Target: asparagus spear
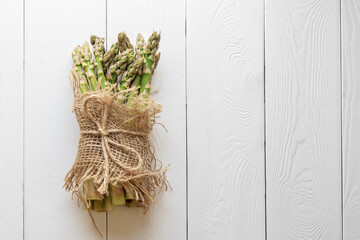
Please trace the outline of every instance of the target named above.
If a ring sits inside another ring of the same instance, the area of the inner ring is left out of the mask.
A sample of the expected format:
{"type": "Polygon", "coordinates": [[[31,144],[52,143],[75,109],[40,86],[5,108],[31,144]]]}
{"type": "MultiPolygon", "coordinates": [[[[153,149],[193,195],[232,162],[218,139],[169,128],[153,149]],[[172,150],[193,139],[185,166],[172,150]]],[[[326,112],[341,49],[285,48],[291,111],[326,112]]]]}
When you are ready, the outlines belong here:
{"type": "Polygon", "coordinates": [[[158,63],[160,59],[160,54],[161,56],[160,52],[159,52],[155,54],[155,58],[153,72],[157,67],[158,63]]]}
{"type": "Polygon", "coordinates": [[[103,60],[103,68],[104,72],[108,72],[107,71],[111,64],[116,54],[118,54],[119,50],[119,48],[118,43],[114,43],[110,48],[104,55],[103,60]]]}
{"type": "Polygon", "coordinates": [[[113,84],[116,83],[116,79],[126,68],[133,60],[135,56],[132,50],[130,49],[127,50],[121,53],[114,57],[113,62],[110,67],[107,73],[106,77],[109,82],[113,84]]]}
{"type": "Polygon", "coordinates": [[[121,52],[122,52],[128,49],[133,49],[133,46],[130,41],[128,37],[125,32],[122,32],[118,34],[118,43],[120,51],[121,52]]]}
{"type": "Polygon", "coordinates": [[[91,62],[91,54],[89,46],[87,42],[85,42],[82,47],[81,50],[82,57],[81,60],[82,65],[85,69],[85,72],[88,80],[92,89],[93,90],[97,90],[97,82],[94,70],[94,66],[93,65],[91,62]]]}
{"type": "Polygon", "coordinates": [[[136,47],[135,49],[137,57],[143,57],[144,55],[144,50],[146,46],[145,40],[144,40],[143,36],[139,33],[138,33],[136,41],[136,47]]]}
{"type": "Polygon", "coordinates": [[[143,93],[145,98],[147,97],[150,91],[150,87],[151,79],[153,72],[155,68],[156,55],[156,51],[158,50],[160,39],[160,33],[154,32],[150,37],[147,43],[147,45],[144,51],[145,60],[143,68],[143,74],[141,80],[140,94],[142,94],[143,93]]]}
{"type": "Polygon", "coordinates": [[[88,85],[86,79],[86,77],[81,64],[81,48],[82,47],[78,46],[73,50],[72,55],[73,61],[76,67],[75,70],[80,76],[80,92],[83,93],[88,91],[88,85]]]}
{"type": "Polygon", "coordinates": [[[135,78],[131,85],[131,89],[132,87],[133,89],[130,93],[127,101],[131,106],[133,102],[138,93],[141,80],[142,74],[142,66],[140,66],[137,73],[135,78]]]}
{"type": "MultiPolygon", "coordinates": [[[[133,89],[129,95],[128,102],[131,105],[134,99],[137,95],[139,90],[139,86],[140,86],[143,69],[143,67],[141,66],[138,71],[136,76],[131,86],[133,89]]],[[[136,41],[136,49],[135,47],[136,56],[137,58],[144,57],[144,50],[146,46],[144,45],[146,44],[144,39],[142,35],[139,33],[138,33],[136,41]]]]}
{"type": "Polygon", "coordinates": [[[95,67],[98,78],[102,87],[104,90],[107,86],[107,83],[105,77],[103,67],[103,62],[102,64],[104,52],[104,43],[105,39],[103,38],[98,37],[94,35],[93,34],[90,38],[91,43],[93,47],[93,50],[95,58],[95,67]]]}
{"type": "MultiPolygon", "coordinates": [[[[123,74],[120,85],[120,91],[126,90],[130,85],[132,81],[136,76],[136,74],[142,65],[144,61],[144,59],[142,58],[138,58],[140,59],[137,59],[128,66],[127,71],[123,74]]],[[[124,91],[123,93],[123,97],[125,95],[124,91]]]]}
{"type": "Polygon", "coordinates": [[[73,50],[72,54],[72,58],[74,63],[76,67],[76,72],[80,72],[82,70],[81,59],[82,55],[81,54],[81,48],[79,45],[73,50]]]}

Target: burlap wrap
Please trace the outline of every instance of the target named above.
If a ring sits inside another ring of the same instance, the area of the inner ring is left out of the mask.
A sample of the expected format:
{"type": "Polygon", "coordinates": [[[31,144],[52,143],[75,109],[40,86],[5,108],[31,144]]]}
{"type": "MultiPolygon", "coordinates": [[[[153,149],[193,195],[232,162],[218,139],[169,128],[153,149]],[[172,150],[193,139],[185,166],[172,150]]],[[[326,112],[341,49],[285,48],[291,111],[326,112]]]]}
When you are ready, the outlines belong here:
{"type": "Polygon", "coordinates": [[[99,193],[104,195],[108,193],[108,186],[111,184],[124,187],[126,191],[130,190],[135,192],[137,198],[141,202],[145,211],[154,202],[155,198],[156,192],[168,186],[165,175],[167,168],[162,168],[161,163],[154,156],[153,149],[151,145],[149,136],[156,121],[157,116],[161,111],[161,104],[153,102],[151,99],[145,101],[140,97],[136,98],[132,105],[126,104],[122,104],[118,99],[119,94],[115,94],[110,92],[99,91],[82,94],[75,94],[73,111],[75,112],[77,120],[79,124],[81,134],[76,159],[71,169],[67,174],[65,178],[65,189],[72,192],[84,202],[86,193],[82,187],[85,180],[92,179],[99,193]]]}

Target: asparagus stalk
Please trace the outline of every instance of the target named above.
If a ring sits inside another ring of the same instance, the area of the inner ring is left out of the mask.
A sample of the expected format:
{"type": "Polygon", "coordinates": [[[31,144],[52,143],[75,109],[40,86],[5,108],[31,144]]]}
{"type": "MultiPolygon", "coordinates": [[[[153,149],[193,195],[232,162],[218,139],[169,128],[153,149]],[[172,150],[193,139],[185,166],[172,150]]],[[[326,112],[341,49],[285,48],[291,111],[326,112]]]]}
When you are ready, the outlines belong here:
{"type": "Polygon", "coordinates": [[[73,50],[72,55],[73,61],[76,67],[75,70],[80,76],[80,92],[83,93],[88,91],[88,85],[86,79],[86,77],[81,64],[81,48],[82,47],[78,46],[73,50]]]}
{"type": "Polygon", "coordinates": [[[90,85],[92,89],[93,90],[97,90],[98,87],[93,65],[91,62],[91,54],[89,46],[87,42],[85,42],[82,47],[81,49],[82,57],[81,59],[82,65],[85,69],[85,72],[90,85]]]}
{"type": "Polygon", "coordinates": [[[127,50],[121,53],[114,57],[113,62],[110,67],[106,76],[106,77],[109,82],[113,84],[117,82],[116,81],[117,78],[126,68],[133,60],[135,56],[132,50],[130,49],[127,50]]]}
{"type": "MultiPolygon", "coordinates": [[[[120,85],[119,91],[122,91],[128,89],[132,81],[136,76],[136,74],[142,65],[144,61],[144,59],[142,58],[138,58],[140,59],[137,59],[128,66],[127,71],[123,74],[120,85]]],[[[121,94],[124,96],[125,95],[125,91],[121,94]]]]}
{"type": "Polygon", "coordinates": [[[120,51],[121,52],[122,52],[128,49],[133,49],[133,46],[130,41],[128,37],[125,32],[122,32],[118,34],[118,43],[120,51]]]}
{"type": "Polygon", "coordinates": [[[146,43],[143,37],[140,33],[138,33],[136,41],[136,47],[135,49],[137,57],[144,57],[144,50],[146,46],[146,43]]]}
{"type": "MultiPolygon", "coordinates": [[[[143,69],[143,67],[141,66],[138,71],[136,76],[131,86],[133,88],[133,92],[132,90],[129,95],[128,102],[131,106],[133,102],[133,101],[137,95],[139,90],[139,86],[140,86],[143,69]]],[[[142,35],[139,33],[138,33],[136,41],[136,49],[135,47],[136,56],[137,58],[144,57],[144,50],[146,46],[144,45],[146,44],[144,39],[142,35]]]]}
{"type": "Polygon", "coordinates": [[[111,190],[112,204],[115,205],[124,205],[126,203],[125,200],[124,190],[122,186],[117,186],[111,185],[111,190]]]}
{"type": "Polygon", "coordinates": [[[93,34],[90,38],[91,43],[93,47],[93,50],[95,58],[95,69],[99,80],[102,88],[103,89],[107,88],[107,84],[104,73],[102,59],[103,59],[104,51],[104,43],[105,39],[103,38],[98,37],[94,35],[93,34]]]}
{"type": "Polygon", "coordinates": [[[114,43],[110,48],[104,55],[103,60],[103,68],[104,72],[108,72],[107,71],[111,64],[116,54],[118,54],[119,50],[119,48],[118,43],[114,43]]]}
{"type": "Polygon", "coordinates": [[[141,80],[142,74],[142,66],[140,66],[136,76],[134,80],[131,85],[131,89],[132,87],[133,89],[130,93],[127,101],[131,106],[138,93],[141,80]]]}
{"type": "MultiPolygon", "coordinates": [[[[150,91],[150,87],[151,79],[153,72],[155,68],[156,55],[156,51],[158,50],[160,39],[160,33],[154,32],[150,37],[147,43],[147,45],[144,51],[145,60],[143,68],[143,74],[141,79],[140,94],[144,94],[145,99],[147,97],[150,91]]],[[[157,56],[160,57],[160,55],[157,56]]]]}
{"type": "Polygon", "coordinates": [[[157,67],[158,63],[160,59],[160,54],[161,56],[160,52],[159,52],[155,54],[155,59],[154,63],[153,72],[157,67]]]}
{"type": "Polygon", "coordinates": [[[85,73],[81,70],[83,69],[81,63],[81,57],[82,59],[81,51],[81,47],[79,45],[73,50],[72,54],[72,58],[74,63],[76,67],[76,72],[79,72],[83,74],[85,73]]]}

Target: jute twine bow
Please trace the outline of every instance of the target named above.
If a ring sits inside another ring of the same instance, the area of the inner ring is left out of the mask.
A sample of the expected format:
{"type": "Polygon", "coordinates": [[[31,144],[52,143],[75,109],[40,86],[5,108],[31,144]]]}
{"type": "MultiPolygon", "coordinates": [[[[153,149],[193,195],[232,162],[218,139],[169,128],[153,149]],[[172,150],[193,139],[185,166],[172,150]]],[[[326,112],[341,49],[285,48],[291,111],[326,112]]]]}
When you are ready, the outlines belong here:
{"type": "Polygon", "coordinates": [[[143,160],[139,152],[133,148],[116,142],[110,139],[109,136],[112,133],[123,133],[136,136],[147,136],[149,133],[131,131],[119,128],[115,129],[107,129],[107,122],[113,98],[107,95],[90,95],[84,99],[83,106],[83,111],[86,116],[97,126],[97,130],[80,131],[80,134],[84,135],[88,135],[101,136],[101,143],[102,149],[104,156],[104,164],[103,166],[105,174],[104,175],[104,179],[101,185],[97,191],[101,194],[108,194],[108,186],[110,179],[109,161],[112,161],[118,165],[122,168],[130,172],[133,172],[139,169],[143,165],[143,160]],[[127,165],[123,162],[119,161],[112,153],[110,146],[110,144],[116,147],[125,151],[131,152],[136,155],[138,161],[136,166],[127,165]],[[102,118],[98,121],[88,110],[87,104],[92,100],[102,104],[102,118]]]}

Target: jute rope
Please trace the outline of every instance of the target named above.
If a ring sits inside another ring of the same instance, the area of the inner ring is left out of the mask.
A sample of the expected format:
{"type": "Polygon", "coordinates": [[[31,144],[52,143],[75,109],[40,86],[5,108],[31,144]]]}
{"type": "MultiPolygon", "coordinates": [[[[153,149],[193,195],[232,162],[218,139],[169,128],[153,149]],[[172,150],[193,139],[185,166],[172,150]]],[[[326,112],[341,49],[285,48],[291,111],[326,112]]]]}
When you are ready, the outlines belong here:
{"type": "Polygon", "coordinates": [[[105,160],[104,165],[105,176],[102,184],[98,190],[100,194],[108,194],[109,174],[109,160],[111,160],[122,168],[127,170],[133,172],[139,169],[143,165],[143,160],[140,154],[134,148],[121,144],[115,142],[109,139],[109,133],[125,133],[130,135],[139,136],[146,136],[149,134],[147,133],[131,131],[119,128],[115,129],[107,129],[107,122],[109,114],[109,108],[111,107],[112,99],[109,95],[102,96],[96,95],[92,95],[85,98],[83,104],[83,110],[86,116],[97,126],[98,130],[96,131],[89,130],[87,131],[80,131],[81,136],[87,134],[97,136],[101,136],[101,144],[105,160]],[[115,158],[111,151],[109,144],[124,150],[134,153],[138,160],[138,164],[134,167],[128,166],[115,158]],[[87,105],[90,100],[94,100],[102,104],[103,110],[103,115],[101,121],[96,120],[96,119],[88,110],[87,105]]]}

